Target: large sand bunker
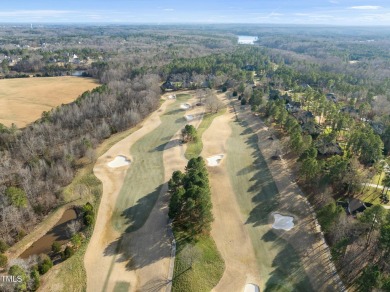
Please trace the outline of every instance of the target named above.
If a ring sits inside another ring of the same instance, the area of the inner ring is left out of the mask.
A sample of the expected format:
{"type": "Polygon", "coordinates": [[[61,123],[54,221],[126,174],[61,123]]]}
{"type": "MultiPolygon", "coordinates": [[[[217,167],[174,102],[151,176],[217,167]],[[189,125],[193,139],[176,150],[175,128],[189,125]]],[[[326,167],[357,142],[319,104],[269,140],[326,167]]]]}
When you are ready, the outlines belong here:
{"type": "Polygon", "coordinates": [[[223,154],[218,154],[220,155],[216,155],[206,158],[207,162],[207,165],[210,166],[218,166],[221,162],[224,156],[223,154]]]}
{"type": "Polygon", "coordinates": [[[274,213],[276,214],[273,214],[275,220],[272,226],[275,229],[282,229],[286,231],[287,231],[291,230],[294,226],[293,219],[293,217],[289,216],[285,216],[280,214],[274,213]]]}
{"type": "Polygon", "coordinates": [[[114,160],[110,161],[107,165],[112,168],[116,168],[128,165],[130,164],[130,160],[128,160],[125,156],[121,155],[117,156],[116,156],[114,160]]]}
{"type": "Polygon", "coordinates": [[[185,118],[187,121],[192,121],[194,118],[194,116],[192,115],[186,115],[185,118]]]}
{"type": "Polygon", "coordinates": [[[244,292],[260,292],[260,290],[258,286],[254,284],[248,283],[250,284],[246,284],[245,287],[244,292]]]}
{"type": "Polygon", "coordinates": [[[191,105],[187,103],[183,103],[185,104],[181,104],[180,107],[182,109],[186,110],[191,108],[191,105]]]}

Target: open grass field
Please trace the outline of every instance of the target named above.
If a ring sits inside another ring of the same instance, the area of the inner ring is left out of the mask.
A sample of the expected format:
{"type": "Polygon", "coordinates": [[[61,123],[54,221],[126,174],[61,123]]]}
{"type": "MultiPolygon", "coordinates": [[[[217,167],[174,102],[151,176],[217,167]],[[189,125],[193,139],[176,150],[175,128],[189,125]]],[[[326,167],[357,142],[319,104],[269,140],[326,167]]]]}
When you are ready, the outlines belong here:
{"type": "Polygon", "coordinates": [[[245,223],[250,235],[254,249],[262,282],[260,287],[261,291],[313,291],[309,280],[306,275],[298,256],[290,245],[283,239],[279,237],[270,229],[268,216],[273,211],[277,210],[278,206],[278,190],[275,184],[265,161],[258,148],[258,138],[244,122],[235,121],[230,123],[232,130],[232,134],[227,143],[227,155],[226,162],[230,177],[231,182],[239,205],[244,218],[247,218],[245,223]]]}
{"type": "Polygon", "coordinates": [[[0,122],[8,127],[13,123],[18,127],[23,127],[41,117],[42,111],[48,111],[59,105],[69,103],[73,101],[84,92],[99,86],[96,79],[66,76],[64,77],[20,78],[0,80],[0,122]]]}

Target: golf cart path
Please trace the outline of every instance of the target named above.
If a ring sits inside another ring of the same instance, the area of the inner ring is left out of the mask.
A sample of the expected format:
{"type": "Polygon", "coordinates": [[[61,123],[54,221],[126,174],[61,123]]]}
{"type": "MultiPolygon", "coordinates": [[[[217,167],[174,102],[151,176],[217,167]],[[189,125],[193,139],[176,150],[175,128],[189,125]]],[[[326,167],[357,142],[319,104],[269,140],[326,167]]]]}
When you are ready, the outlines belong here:
{"type": "Polygon", "coordinates": [[[329,248],[325,241],[317,221],[315,213],[312,207],[304,196],[294,180],[293,174],[284,160],[279,161],[275,161],[271,158],[274,154],[276,150],[282,150],[282,146],[278,140],[269,140],[273,129],[268,129],[262,121],[251,113],[249,109],[242,110],[236,102],[235,106],[239,120],[247,122],[248,125],[258,137],[258,146],[268,166],[279,192],[279,209],[280,213],[293,214],[297,221],[295,227],[289,231],[285,231],[275,230],[274,232],[289,242],[294,248],[300,257],[304,268],[313,288],[316,291],[347,291],[339,276],[332,261],[329,248]]]}
{"type": "Polygon", "coordinates": [[[250,237],[245,227],[235,195],[231,185],[225,162],[226,160],[226,143],[231,134],[231,129],[228,123],[234,119],[234,113],[228,110],[225,114],[215,118],[208,129],[204,133],[202,137],[203,144],[202,157],[206,158],[217,154],[224,153],[225,155],[219,166],[212,167],[208,167],[211,188],[214,219],[211,234],[225,262],[225,270],[221,279],[213,291],[242,291],[246,283],[253,283],[260,284],[260,280],[254,251],[250,237]]]}
{"type": "MultiPolygon", "coordinates": [[[[126,172],[131,165],[125,166],[118,168],[111,168],[106,164],[119,155],[123,155],[132,160],[129,150],[133,144],[145,135],[158,127],[161,123],[160,117],[165,111],[168,105],[174,102],[174,99],[163,103],[160,109],[151,114],[143,123],[141,128],[124,139],[118,142],[97,160],[94,169],[94,173],[98,179],[102,181],[103,185],[103,192],[97,216],[94,232],[88,245],[84,260],[87,276],[87,290],[92,292],[105,290],[109,291],[113,291],[116,283],[121,282],[132,283],[132,288],[137,281],[136,273],[126,268],[126,262],[117,262],[114,255],[105,255],[104,252],[107,246],[114,243],[120,237],[120,233],[114,230],[111,224],[111,220],[117,199],[125,178],[126,172]],[[109,272],[111,274],[107,283],[105,280],[109,272]]],[[[116,248],[115,243],[113,248],[116,248]]]]}

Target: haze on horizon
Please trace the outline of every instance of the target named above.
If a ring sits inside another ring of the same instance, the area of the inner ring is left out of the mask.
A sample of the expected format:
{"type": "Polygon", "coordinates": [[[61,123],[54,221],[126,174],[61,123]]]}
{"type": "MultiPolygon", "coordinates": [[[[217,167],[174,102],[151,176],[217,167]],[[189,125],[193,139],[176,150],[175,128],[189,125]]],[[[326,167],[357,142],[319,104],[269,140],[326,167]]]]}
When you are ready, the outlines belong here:
{"type": "Polygon", "coordinates": [[[269,0],[260,1],[250,0],[237,1],[233,0],[226,0],[187,2],[175,0],[162,1],[152,0],[121,0],[107,1],[103,0],[65,1],[51,1],[47,0],[33,1],[19,0],[21,1],[5,1],[0,12],[0,22],[5,23],[153,23],[157,24],[182,23],[245,23],[268,24],[349,25],[369,26],[376,25],[390,25],[390,3],[385,0],[301,0],[294,1],[286,0],[277,1],[269,0]]]}

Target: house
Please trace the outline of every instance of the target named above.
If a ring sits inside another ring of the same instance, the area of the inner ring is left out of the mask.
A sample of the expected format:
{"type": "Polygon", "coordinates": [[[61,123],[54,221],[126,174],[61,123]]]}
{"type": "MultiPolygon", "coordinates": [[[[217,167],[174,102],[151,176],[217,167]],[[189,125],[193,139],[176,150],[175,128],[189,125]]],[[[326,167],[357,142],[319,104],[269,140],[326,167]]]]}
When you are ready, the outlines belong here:
{"type": "Polygon", "coordinates": [[[176,88],[174,84],[172,82],[167,80],[167,81],[162,84],[161,87],[164,90],[176,90],[176,88]]]}
{"type": "Polygon", "coordinates": [[[290,113],[296,113],[300,111],[301,107],[301,103],[299,102],[290,101],[290,102],[286,104],[286,110],[290,113]]]}
{"type": "Polygon", "coordinates": [[[339,144],[340,143],[335,142],[331,142],[329,143],[321,143],[316,146],[319,155],[327,157],[330,156],[338,155],[342,156],[344,154],[342,149],[339,144]]]}
{"type": "Polygon", "coordinates": [[[314,120],[314,116],[312,112],[308,111],[304,111],[302,110],[298,112],[293,114],[293,115],[298,121],[301,124],[307,123],[314,120]]]}
{"type": "Polygon", "coordinates": [[[302,131],[310,135],[318,137],[316,136],[318,136],[322,133],[322,129],[321,128],[318,124],[311,120],[310,121],[302,123],[301,126],[302,131]]]}
{"type": "Polygon", "coordinates": [[[354,198],[349,198],[348,201],[347,213],[350,215],[357,215],[357,213],[359,213],[364,212],[367,208],[372,206],[372,204],[371,203],[363,202],[359,200],[354,198]]]}
{"type": "Polygon", "coordinates": [[[335,93],[330,93],[326,94],[326,98],[330,101],[333,101],[335,104],[338,100],[337,97],[333,94],[335,93]]]}

